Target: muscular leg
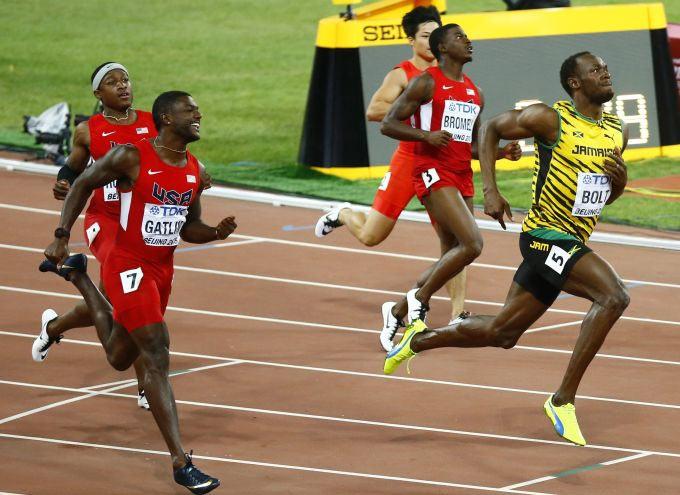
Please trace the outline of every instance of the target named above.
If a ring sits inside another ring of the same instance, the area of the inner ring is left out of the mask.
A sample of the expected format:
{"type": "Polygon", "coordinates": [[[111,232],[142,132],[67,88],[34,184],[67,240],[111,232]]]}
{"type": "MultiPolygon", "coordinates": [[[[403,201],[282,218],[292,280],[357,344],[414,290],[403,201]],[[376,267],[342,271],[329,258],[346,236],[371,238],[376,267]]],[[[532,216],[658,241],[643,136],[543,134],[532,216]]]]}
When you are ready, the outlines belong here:
{"type": "Polygon", "coordinates": [[[48,335],[53,339],[71,329],[76,328],[88,327],[93,325],[92,319],[90,315],[90,311],[84,301],[79,301],[72,309],[48,323],[47,328],[48,335]]]}
{"type": "Polygon", "coordinates": [[[97,288],[86,273],[73,272],[70,276],[70,280],[82,295],[90,311],[90,315],[96,329],[98,337],[106,353],[108,361],[115,369],[122,371],[130,367],[139,354],[137,348],[126,330],[113,320],[111,304],[97,288]]]}
{"type": "MultiPolygon", "coordinates": [[[[90,310],[85,301],[80,301],[71,310],[48,323],[47,328],[48,335],[53,339],[61,335],[67,331],[74,328],[80,328],[92,326],[94,323],[91,316],[90,310]]],[[[99,291],[108,301],[102,280],[99,284],[99,291]]]]}
{"type": "Polygon", "coordinates": [[[464,310],[464,305],[466,289],[467,267],[466,267],[446,284],[447,291],[451,300],[451,318],[454,319],[464,310]]]}
{"type": "MultiPolygon", "coordinates": [[[[447,292],[451,300],[452,310],[451,315],[451,319],[454,319],[463,312],[465,305],[465,301],[467,277],[467,266],[460,273],[452,278],[446,285],[447,292]]],[[[464,199],[466,205],[473,216],[474,217],[473,197],[469,197],[464,199]]],[[[447,251],[453,247],[441,242],[441,254],[444,255],[447,251]]]]}
{"type": "MultiPolygon", "coordinates": [[[[457,189],[450,187],[435,190],[425,198],[426,206],[436,223],[436,231],[440,239],[442,254],[441,258],[420,275],[415,286],[421,288],[416,295],[417,299],[427,304],[432,295],[451,279],[456,276],[481,253],[483,242],[472,213],[473,209],[472,198],[463,198],[457,189]]],[[[393,315],[402,320],[407,314],[407,303],[406,298],[402,298],[393,309],[393,315]]],[[[457,300],[452,299],[452,306],[460,305],[462,311],[465,293],[463,289],[457,296],[457,300]]],[[[462,279],[456,282],[464,287],[465,283],[465,274],[462,279]]]]}
{"type": "Polygon", "coordinates": [[[386,239],[393,229],[397,221],[371,208],[368,216],[362,212],[354,211],[349,208],[343,208],[339,214],[339,219],[342,224],[348,227],[353,236],[363,244],[367,246],[374,246],[386,239]]]}
{"type": "MultiPolygon", "coordinates": [[[[48,324],[47,328],[47,332],[50,337],[54,339],[69,330],[75,328],[89,327],[94,324],[89,307],[84,300],[78,303],[73,309],[63,315],[59,316],[48,324]]],[[[134,368],[138,384],[138,391],[140,394],[143,389],[142,385],[144,376],[144,371],[141,362],[135,359],[134,368]]],[[[104,297],[108,300],[104,287],[103,282],[100,281],[99,290],[104,297]]]]}
{"type": "Polygon", "coordinates": [[[180,438],[177,410],[173,391],[169,381],[169,334],[165,322],[147,325],[134,330],[130,335],[139,351],[139,357],[145,371],[143,385],[155,420],[161,432],[170,452],[174,470],[183,467],[186,463],[183,447],[180,438]]]}
{"type": "Polygon", "coordinates": [[[602,345],[607,335],[614,324],[620,317],[628,305],[630,299],[624,284],[609,264],[602,258],[594,252],[590,252],[578,260],[570,273],[563,290],[572,294],[589,299],[593,303],[583,322],[568,366],[560,386],[553,399],[554,404],[559,406],[568,403],[574,403],[576,392],[582,378],[588,366],[602,345]]]}
{"type": "Polygon", "coordinates": [[[442,347],[484,347],[488,346],[508,348],[513,347],[521,335],[547,310],[548,306],[539,301],[532,295],[515,282],[513,282],[507,295],[505,303],[499,314],[495,316],[472,316],[455,325],[416,334],[411,341],[411,349],[416,352],[442,347]]]}

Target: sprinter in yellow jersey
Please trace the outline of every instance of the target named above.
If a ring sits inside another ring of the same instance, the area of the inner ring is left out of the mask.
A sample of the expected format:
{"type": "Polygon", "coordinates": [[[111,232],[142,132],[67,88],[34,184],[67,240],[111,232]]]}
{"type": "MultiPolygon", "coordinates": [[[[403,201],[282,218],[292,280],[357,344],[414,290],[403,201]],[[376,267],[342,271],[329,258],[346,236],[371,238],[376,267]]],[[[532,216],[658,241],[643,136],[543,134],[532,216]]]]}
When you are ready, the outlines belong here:
{"type": "Polygon", "coordinates": [[[586,445],[576,419],[574,405],[577,389],[587,367],[600,348],[607,334],[629,304],[629,297],[623,282],[606,261],[585,245],[604,206],[620,197],[627,181],[627,170],[621,154],[627,143],[627,133],[616,116],[604,113],[602,105],[614,96],[610,74],[604,60],[588,52],[581,52],[567,58],[560,69],[560,80],[572,101],[559,101],[552,107],[542,104],[503,113],[488,121],[482,128],[480,138],[480,159],[484,182],[485,212],[499,221],[504,228],[504,212],[511,219],[510,206],[498,190],[495,178],[496,152],[500,139],[513,140],[534,137],[536,162],[532,186],[533,196],[532,207],[523,223],[520,248],[524,260],[516,272],[504,306],[498,316],[472,316],[458,324],[431,331],[422,323],[408,327],[401,341],[386,357],[384,371],[390,374],[405,360],[424,350],[442,347],[513,347],[521,336],[554,302],[561,290],[592,301],[592,305],[584,320],[569,364],[560,386],[545,402],[544,409],[559,436],[579,445],[586,445]]]}

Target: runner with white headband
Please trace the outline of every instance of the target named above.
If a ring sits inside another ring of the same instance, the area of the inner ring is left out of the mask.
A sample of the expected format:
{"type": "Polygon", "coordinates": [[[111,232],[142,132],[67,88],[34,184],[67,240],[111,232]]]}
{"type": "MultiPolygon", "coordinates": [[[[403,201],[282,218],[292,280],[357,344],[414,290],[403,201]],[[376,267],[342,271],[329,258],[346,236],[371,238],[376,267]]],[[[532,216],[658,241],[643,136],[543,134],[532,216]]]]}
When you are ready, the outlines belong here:
{"type": "MultiPolygon", "coordinates": [[[[94,96],[101,101],[103,108],[102,113],[92,116],[88,121],[80,123],[75,130],[72,151],[65,166],[60,169],[53,191],[55,199],[64,200],[72,183],[89,164],[102,157],[116,144],[131,144],[157,135],[151,113],[132,108],[133,97],[132,86],[127,68],[120,63],[108,62],[96,68],[91,76],[91,85],[94,96]]],[[[114,242],[120,216],[120,201],[115,181],[93,192],[85,217],[85,240],[102,267],[114,242]]],[[[52,344],[59,341],[63,333],[73,328],[86,327],[94,325],[87,307],[83,301],[59,317],[53,309],[43,311],[41,330],[33,345],[32,354],[34,361],[41,362],[45,359],[52,344]]],[[[144,377],[143,369],[135,363],[135,367],[138,383],[138,407],[150,409],[142,386],[144,377]]],[[[102,284],[99,288],[105,293],[102,284]]]]}

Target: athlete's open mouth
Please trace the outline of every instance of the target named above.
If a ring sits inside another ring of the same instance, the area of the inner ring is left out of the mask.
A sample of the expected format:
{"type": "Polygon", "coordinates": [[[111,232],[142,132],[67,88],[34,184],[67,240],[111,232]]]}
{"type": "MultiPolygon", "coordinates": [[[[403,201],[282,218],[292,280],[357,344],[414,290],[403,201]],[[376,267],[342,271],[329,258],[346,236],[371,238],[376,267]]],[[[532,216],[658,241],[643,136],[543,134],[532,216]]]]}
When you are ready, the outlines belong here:
{"type": "Polygon", "coordinates": [[[195,130],[200,131],[200,123],[198,122],[196,122],[191,124],[191,128],[192,126],[195,130]]]}

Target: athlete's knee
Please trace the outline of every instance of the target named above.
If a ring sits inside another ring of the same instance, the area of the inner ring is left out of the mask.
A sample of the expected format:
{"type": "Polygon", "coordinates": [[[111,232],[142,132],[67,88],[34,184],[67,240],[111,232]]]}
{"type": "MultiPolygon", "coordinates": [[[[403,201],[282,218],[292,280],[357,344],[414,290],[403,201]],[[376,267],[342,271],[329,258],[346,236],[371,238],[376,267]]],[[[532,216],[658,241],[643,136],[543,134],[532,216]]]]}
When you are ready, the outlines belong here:
{"type": "Polygon", "coordinates": [[[493,327],[490,333],[491,337],[491,341],[489,345],[495,347],[499,347],[505,349],[510,349],[514,347],[523,333],[525,329],[516,328],[512,328],[504,326],[496,326],[498,327],[493,327]]]}
{"type": "Polygon", "coordinates": [[[143,366],[144,372],[144,381],[146,382],[151,381],[168,376],[169,362],[169,353],[160,351],[162,352],[158,352],[146,353],[143,366]]]}
{"type": "Polygon", "coordinates": [[[384,240],[386,236],[373,232],[362,232],[359,237],[359,241],[364,245],[368,247],[372,247],[378,245],[384,240]]]}
{"type": "Polygon", "coordinates": [[[118,352],[114,352],[107,355],[107,359],[109,363],[112,367],[118,371],[124,371],[130,368],[134,361],[134,359],[122,353],[118,352]]]}
{"type": "Polygon", "coordinates": [[[516,333],[504,332],[500,331],[495,333],[491,346],[498,347],[505,349],[510,349],[514,347],[517,343],[521,334],[516,333]]]}
{"type": "Polygon", "coordinates": [[[480,256],[483,248],[483,241],[481,236],[475,236],[472,240],[459,244],[459,247],[465,255],[466,264],[472,263],[474,260],[480,256]]]}
{"type": "Polygon", "coordinates": [[[622,314],[629,305],[630,303],[630,296],[628,290],[620,280],[615,289],[611,290],[608,294],[606,294],[601,304],[607,309],[618,314],[622,314]]]}

